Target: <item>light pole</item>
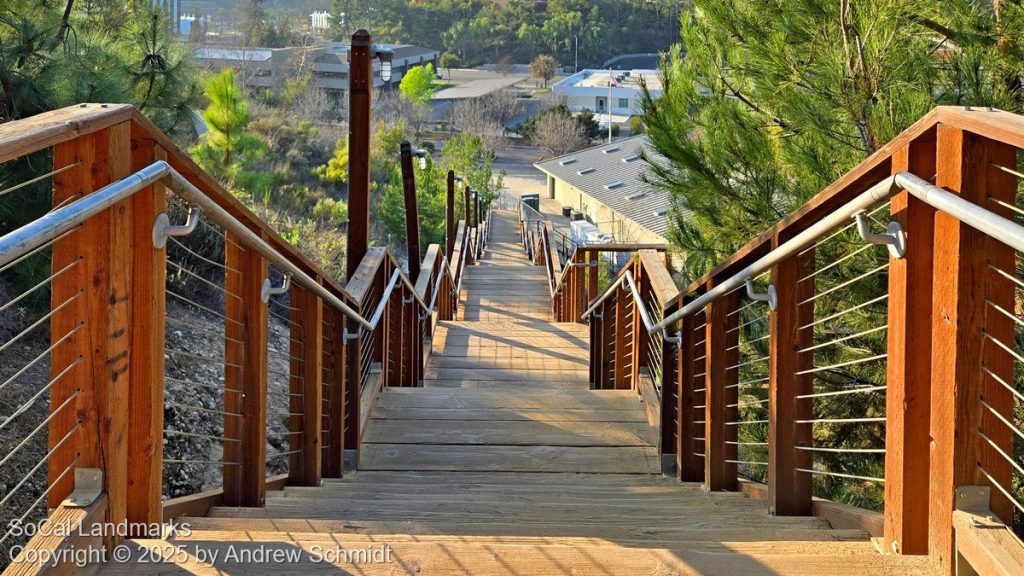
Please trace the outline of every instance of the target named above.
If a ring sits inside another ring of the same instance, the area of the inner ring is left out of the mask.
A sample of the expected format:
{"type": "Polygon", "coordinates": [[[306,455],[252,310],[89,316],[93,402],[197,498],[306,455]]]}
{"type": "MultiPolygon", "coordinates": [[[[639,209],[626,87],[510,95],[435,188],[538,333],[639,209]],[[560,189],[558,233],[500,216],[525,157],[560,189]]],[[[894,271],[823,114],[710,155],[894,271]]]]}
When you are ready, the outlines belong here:
{"type": "Polygon", "coordinates": [[[574,35],[575,51],[574,73],[578,73],[578,35],[574,35]]]}
{"type": "Polygon", "coordinates": [[[371,35],[365,30],[359,30],[352,36],[349,54],[350,69],[349,76],[349,217],[346,271],[348,280],[353,277],[368,249],[369,220],[371,118],[371,106],[373,82],[372,59],[380,58],[382,78],[386,75],[385,83],[390,79],[392,52],[377,49],[373,44],[371,35]]]}
{"type": "Polygon", "coordinates": [[[612,141],[612,98],[613,74],[613,70],[610,66],[609,71],[609,93],[607,110],[608,116],[608,143],[610,144],[612,141]]]}

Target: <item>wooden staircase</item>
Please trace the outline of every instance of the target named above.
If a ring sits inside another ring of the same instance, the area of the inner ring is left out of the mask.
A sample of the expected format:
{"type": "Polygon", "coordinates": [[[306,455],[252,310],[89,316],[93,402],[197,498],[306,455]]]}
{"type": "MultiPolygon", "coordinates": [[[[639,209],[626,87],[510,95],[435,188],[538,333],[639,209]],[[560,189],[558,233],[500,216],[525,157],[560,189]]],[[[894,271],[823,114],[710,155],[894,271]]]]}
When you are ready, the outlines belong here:
{"type": "MultiPolygon", "coordinates": [[[[635,391],[588,389],[589,331],[584,324],[552,323],[544,269],[531,265],[518,248],[515,214],[495,212],[492,242],[481,260],[468,271],[463,295],[464,320],[440,323],[421,388],[388,388],[381,394],[366,436],[358,469],[339,480],[326,480],[323,487],[290,487],[268,494],[266,508],[212,508],[208,517],[183,519],[193,528],[190,537],[177,537],[174,543],[197,552],[176,567],[197,574],[216,570],[202,563],[201,549],[221,556],[215,567],[223,573],[297,573],[408,574],[807,574],[931,574],[927,558],[882,556],[861,530],[834,530],[818,517],[770,517],[763,503],[736,493],[706,493],[698,483],[682,483],[661,474],[656,441],[635,391]],[[323,549],[364,549],[387,545],[394,552],[391,563],[316,562],[323,549]],[[275,566],[225,560],[229,551],[266,549],[298,553],[295,562],[275,566]]],[[[157,573],[167,568],[159,565],[108,564],[105,574],[157,573]]],[[[159,549],[162,541],[136,540],[127,545],[159,549]]]]}

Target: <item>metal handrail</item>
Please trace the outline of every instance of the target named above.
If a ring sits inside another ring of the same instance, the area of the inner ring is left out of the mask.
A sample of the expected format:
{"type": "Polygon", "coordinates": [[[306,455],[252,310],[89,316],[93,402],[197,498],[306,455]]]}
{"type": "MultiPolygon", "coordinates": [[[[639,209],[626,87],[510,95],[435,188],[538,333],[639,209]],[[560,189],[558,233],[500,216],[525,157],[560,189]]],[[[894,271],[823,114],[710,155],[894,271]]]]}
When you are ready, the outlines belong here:
{"type": "MultiPolygon", "coordinates": [[[[929,205],[958,219],[962,222],[1018,250],[1024,251],[1024,227],[936,186],[910,172],[901,172],[895,175],[887,177],[778,247],[656,324],[648,328],[649,332],[666,330],[681,319],[703,309],[708,303],[745,285],[747,280],[759,276],[780,262],[798,253],[817,241],[820,237],[901,189],[929,205]]],[[[585,321],[613,294],[617,286],[613,283],[582,316],[585,321]]]]}
{"type": "Polygon", "coordinates": [[[91,217],[130,197],[141,190],[161,181],[172,191],[184,200],[199,207],[228,231],[237,236],[286,274],[290,274],[293,280],[310,290],[364,328],[372,330],[373,326],[369,321],[276,250],[201,191],[163,160],[158,160],[152,164],[77,201],[55,210],[5,235],[0,238],[0,266],[13,261],[37,247],[84,222],[91,217]]]}
{"type": "Polygon", "coordinates": [[[543,229],[540,234],[544,252],[545,266],[550,295],[553,300],[556,294],[553,273],[553,262],[551,262],[551,258],[550,249],[547,242],[547,235],[543,229]]]}

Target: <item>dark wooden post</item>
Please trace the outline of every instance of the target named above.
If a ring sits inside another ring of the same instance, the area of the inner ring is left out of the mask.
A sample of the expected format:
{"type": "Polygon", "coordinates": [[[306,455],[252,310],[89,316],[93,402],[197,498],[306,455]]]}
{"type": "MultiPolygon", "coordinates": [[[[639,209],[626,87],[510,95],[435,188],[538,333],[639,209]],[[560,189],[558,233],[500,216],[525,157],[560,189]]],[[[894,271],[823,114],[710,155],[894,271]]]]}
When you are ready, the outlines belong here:
{"type": "Polygon", "coordinates": [[[401,144],[401,165],[406,215],[407,241],[409,276],[414,283],[418,277],[421,263],[420,229],[419,225],[415,178],[413,165],[411,144],[406,141],[401,144]]]}
{"type": "Polygon", "coordinates": [[[612,389],[630,389],[632,383],[631,372],[626,372],[625,357],[632,343],[632,333],[624,319],[628,308],[631,304],[626,298],[622,286],[617,286],[613,297],[614,331],[613,335],[614,341],[614,372],[612,389]]]}
{"type": "Polygon", "coordinates": [[[447,186],[446,209],[446,256],[450,262],[454,252],[456,231],[455,210],[455,172],[452,170],[448,170],[446,182],[447,186]]]}
{"type": "MultiPolygon", "coordinates": [[[[86,220],[76,232],[54,243],[51,266],[54,271],[69,269],[52,282],[51,340],[55,346],[51,355],[51,408],[53,412],[49,427],[49,448],[54,451],[47,466],[51,488],[48,496],[49,506],[57,507],[73,488],[76,468],[101,468],[108,499],[107,522],[120,523],[127,518],[128,485],[128,409],[130,386],[159,387],[163,380],[148,381],[148,371],[137,375],[130,372],[131,352],[129,342],[134,304],[130,296],[132,277],[132,201],[124,201],[86,220]]],[[[130,127],[127,122],[53,146],[53,169],[67,168],[54,176],[52,201],[55,206],[88,195],[129,174],[131,166],[130,127]]],[[[114,535],[104,540],[108,547],[114,546],[121,540],[114,535]]],[[[157,352],[143,348],[140,354],[157,352]]]]}
{"type": "Polygon", "coordinates": [[[261,299],[262,285],[268,274],[268,262],[252,248],[246,249],[239,245],[239,240],[228,235],[225,242],[225,287],[228,293],[237,294],[238,298],[225,298],[225,389],[233,391],[225,394],[225,412],[224,421],[225,437],[231,441],[224,442],[224,499],[227,506],[261,507],[265,500],[267,411],[268,347],[268,307],[261,299]]]}
{"type": "MultiPolygon", "coordinates": [[[[769,341],[768,464],[768,497],[770,513],[781,516],[811,515],[812,511],[812,480],[809,474],[796,469],[811,469],[811,452],[799,448],[812,445],[811,424],[795,424],[797,420],[811,419],[813,402],[810,398],[796,398],[812,392],[813,375],[799,373],[813,368],[813,353],[798,352],[813,345],[813,328],[799,329],[813,322],[815,301],[799,304],[813,297],[815,290],[814,279],[799,281],[813,271],[815,251],[809,250],[800,255],[786,259],[772,269],[771,277],[778,296],[778,307],[769,313],[770,335],[769,341]]],[[[776,236],[773,240],[773,250],[787,239],[776,236]]]]}
{"type": "Polygon", "coordinates": [[[341,478],[344,472],[346,360],[346,345],[344,337],[345,316],[338,310],[332,307],[325,307],[324,312],[325,322],[329,330],[324,339],[324,368],[325,392],[328,396],[328,434],[323,465],[323,476],[330,478],[341,478]]]}
{"type": "Polygon", "coordinates": [[[471,231],[472,223],[471,214],[472,216],[472,190],[467,184],[464,188],[464,199],[465,227],[464,231],[465,237],[465,248],[463,251],[463,256],[466,260],[467,265],[472,264],[474,260],[470,248],[469,240],[471,231]]]}
{"type": "Polygon", "coordinates": [[[366,30],[359,30],[352,37],[350,50],[349,93],[349,216],[347,254],[347,278],[352,278],[367,251],[369,239],[370,146],[371,142],[371,96],[373,80],[372,61],[374,57],[372,37],[366,30]]]}
{"type": "MultiPolygon", "coordinates": [[[[1013,320],[995,310],[995,305],[1014,313],[1014,296],[988,267],[995,267],[1014,274],[1014,250],[943,212],[936,213],[934,235],[934,282],[932,320],[931,454],[930,473],[929,553],[945,571],[951,572],[955,563],[952,518],[955,488],[964,485],[992,484],[987,475],[1008,490],[1012,472],[1008,461],[981,441],[977,431],[982,430],[1004,453],[1013,454],[1008,428],[980,404],[982,400],[1004,418],[1009,418],[1014,399],[994,379],[1014,382],[1013,359],[991,342],[984,342],[987,336],[1013,347],[1013,320]]],[[[937,128],[937,185],[987,209],[1002,212],[993,200],[1014,205],[1017,184],[1012,176],[989,165],[1015,166],[1014,146],[980,138],[960,129],[940,124],[937,128]]],[[[1005,522],[1011,522],[1011,504],[998,490],[992,489],[990,508],[1005,522]]]]}
{"type": "MultiPolygon", "coordinates": [[[[891,203],[891,215],[907,232],[907,250],[903,259],[890,258],[888,298],[886,425],[884,550],[905,554],[928,554],[930,417],[932,292],[933,288],[933,253],[935,209],[903,191],[894,196],[891,203]]],[[[908,171],[921,175],[932,175],[936,169],[934,141],[919,141],[897,150],[892,159],[892,172],[908,171]]]]}
{"type": "MultiPolygon", "coordinates": [[[[696,388],[703,387],[704,379],[698,379],[698,375],[705,370],[702,363],[698,373],[696,363],[703,355],[704,346],[698,341],[703,339],[702,333],[697,331],[698,322],[696,313],[683,318],[679,327],[683,340],[683,345],[677,355],[678,366],[676,372],[678,384],[677,431],[677,473],[680,480],[686,482],[698,482],[704,480],[704,462],[697,456],[699,443],[695,439],[694,406],[698,405],[696,388]]],[[[694,299],[688,295],[682,302],[683,307],[694,299]]]]}
{"type": "Polygon", "coordinates": [[[298,434],[292,436],[292,441],[300,444],[289,449],[302,451],[290,455],[289,472],[289,484],[300,486],[318,486],[322,475],[322,460],[321,439],[323,404],[323,388],[321,384],[323,352],[323,303],[312,291],[292,282],[290,293],[290,304],[292,308],[291,339],[290,381],[292,412],[302,416],[289,418],[298,434]]]}
{"type": "Polygon", "coordinates": [[[738,489],[737,466],[729,461],[737,458],[737,445],[727,443],[736,439],[736,425],[726,424],[738,420],[737,409],[726,406],[737,403],[738,391],[735,385],[739,379],[736,367],[739,352],[735,347],[738,341],[738,314],[729,315],[738,308],[738,292],[733,292],[709,303],[706,308],[707,323],[706,327],[705,420],[705,486],[710,491],[734,491],[738,489]]]}

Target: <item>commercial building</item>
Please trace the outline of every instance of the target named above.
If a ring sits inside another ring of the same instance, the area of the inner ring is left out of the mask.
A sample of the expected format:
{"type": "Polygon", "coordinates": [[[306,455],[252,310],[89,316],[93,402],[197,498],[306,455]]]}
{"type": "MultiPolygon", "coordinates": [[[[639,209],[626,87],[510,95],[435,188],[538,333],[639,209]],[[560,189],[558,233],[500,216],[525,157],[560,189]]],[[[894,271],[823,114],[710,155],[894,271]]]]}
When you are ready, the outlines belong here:
{"type": "MultiPolygon", "coordinates": [[[[297,75],[304,63],[311,62],[311,70],[314,82],[319,87],[329,91],[348,91],[349,68],[348,57],[349,43],[327,43],[311,47],[267,48],[241,48],[203,47],[196,51],[197,60],[214,69],[233,67],[247,87],[280,91],[284,86],[287,79],[297,75]]],[[[381,47],[394,51],[390,84],[397,85],[410,68],[432,63],[436,70],[440,54],[436,50],[410,45],[385,45],[381,47]]],[[[374,59],[373,63],[375,87],[383,87],[385,83],[380,75],[380,62],[374,59]]]]}
{"type": "Polygon", "coordinates": [[[649,164],[640,157],[641,149],[657,158],[647,136],[642,135],[579,151],[536,163],[535,167],[546,174],[548,196],[584,215],[586,219],[619,242],[648,243],[665,243],[671,199],[668,193],[644,181],[643,176],[649,169],[649,164]]]}
{"type": "Polygon", "coordinates": [[[579,111],[585,108],[601,114],[610,113],[614,116],[630,117],[639,107],[642,93],[640,81],[643,81],[654,96],[660,96],[662,91],[660,79],[656,70],[611,70],[585,69],[552,85],[552,92],[556,95],[565,98],[570,109],[579,111]]]}

